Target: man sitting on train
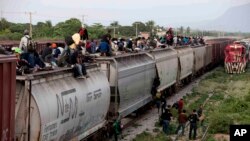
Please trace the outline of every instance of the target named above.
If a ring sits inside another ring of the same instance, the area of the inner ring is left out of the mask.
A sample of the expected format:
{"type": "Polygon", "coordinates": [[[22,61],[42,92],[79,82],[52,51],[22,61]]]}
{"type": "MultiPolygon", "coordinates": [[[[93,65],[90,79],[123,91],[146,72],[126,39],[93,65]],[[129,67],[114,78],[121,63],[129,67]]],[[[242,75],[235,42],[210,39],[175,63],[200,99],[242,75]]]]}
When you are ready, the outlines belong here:
{"type": "Polygon", "coordinates": [[[74,77],[79,78],[88,78],[89,76],[87,74],[86,68],[83,62],[84,57],[82,53],[82,49],[80,45],[74,50],[74,51],[70,57],[71,65],[72,63],[73,67],[74,77]]]}
{"type": "Polygon", "coordinates": [[[111,48],[107,41],[109,41],[109,37],[108,36],[104,36],[107,38],[103,39],[102,40],[99,46],[99,49],[101,53],[101,56],[111,56],[112,53],[111,48]]]}
{"type": "Polygon", "coordinates": [[[53,66],[51,67],[57,67],[56,61],[52,53],[54,48],[56,47],[56,44],[54,43],[50,44],[47,44],[46,48],[42,51],[41,57],[44,62],[49,63],[53,66]]]}

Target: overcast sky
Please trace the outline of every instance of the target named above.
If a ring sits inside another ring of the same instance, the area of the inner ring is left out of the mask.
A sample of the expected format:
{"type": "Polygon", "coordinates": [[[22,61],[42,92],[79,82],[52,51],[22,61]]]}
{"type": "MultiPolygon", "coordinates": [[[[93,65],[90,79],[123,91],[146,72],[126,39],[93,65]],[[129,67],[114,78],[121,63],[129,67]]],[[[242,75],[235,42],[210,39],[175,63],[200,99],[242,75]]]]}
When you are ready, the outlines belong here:
{"type": "Polygon", "coordinates": [[[12,22],[29,22],[29,16],[24,12],[34,12],[33,17],[33,25],[39,21],[51,20],[53,24],[60,22],[73,17],[81,19],[81,15],[85,15],[85,23],[90,25],[97,22],[101,23],[105,25],[109,25],[113,21],[118,21],[122,25],[131,25],[135,21],[140,21],[145,22],[149,20],[153,20],[159,25],[167,27],[177,25],[185,25],[203,21],[215,19],[224,13],[229,7],[245,4],[250,2],[250,0],[0,0],[0,4],[1,16],[12,22]]]}

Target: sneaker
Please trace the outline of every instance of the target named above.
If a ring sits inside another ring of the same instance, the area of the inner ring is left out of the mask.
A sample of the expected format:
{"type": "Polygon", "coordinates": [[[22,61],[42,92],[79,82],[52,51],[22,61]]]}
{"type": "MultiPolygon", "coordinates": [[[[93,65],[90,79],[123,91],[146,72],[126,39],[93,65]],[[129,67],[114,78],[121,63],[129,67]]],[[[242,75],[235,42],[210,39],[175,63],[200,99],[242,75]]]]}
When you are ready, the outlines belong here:
{"type": "Polygon", "coordinates": [[[89,75],[85,75],[86,79],[87,78],[91,77],[89,75]]]}
{"type": "Polygon", "coordinates": [[[81,79],[86,79],[86,77],[84,76],[79,76],[76,78],[81,79]]]}

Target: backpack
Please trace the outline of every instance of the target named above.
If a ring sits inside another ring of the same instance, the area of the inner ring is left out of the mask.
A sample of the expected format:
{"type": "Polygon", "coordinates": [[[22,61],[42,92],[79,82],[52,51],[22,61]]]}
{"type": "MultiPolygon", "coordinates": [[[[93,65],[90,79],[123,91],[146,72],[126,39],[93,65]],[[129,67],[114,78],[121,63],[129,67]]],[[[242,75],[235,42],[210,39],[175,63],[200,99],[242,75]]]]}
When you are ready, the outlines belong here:
{"type": "Polygon", "coordinates": [[[36,49],[36,45],[34,41],[33,41],[31,37],[24,36],[27,38],[27,51],[30,52],[34,52],[36,49]]]}

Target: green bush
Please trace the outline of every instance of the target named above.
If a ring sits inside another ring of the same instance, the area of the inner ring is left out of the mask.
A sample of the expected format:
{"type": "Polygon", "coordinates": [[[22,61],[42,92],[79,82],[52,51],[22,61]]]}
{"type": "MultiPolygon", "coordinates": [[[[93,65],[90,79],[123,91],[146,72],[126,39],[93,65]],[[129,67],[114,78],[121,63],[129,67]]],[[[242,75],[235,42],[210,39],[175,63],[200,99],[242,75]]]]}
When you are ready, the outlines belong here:
{"type": "Polygon", "coordinates": [[[233,111],[231,112],[243,112],[249,108],[247,107],[249,107],[247,102],[245,101],[240,100],[236,101],[236,102],[233,107],[233,111]]]}
{"type": "Polygon", "coordinates": [[[177,124],[174,124],[173,121],[171,121],[169,127],[168,128],[168,132],[167,133],[171,135],[171,134],[175,134],[175,132],[177,128],[177,124]]]}
{"type": "Polygon", "coordinates": [[[10,40],[20,40],[21,39],[23,35],[20,33],[15,32],[7,35],[10,40]]]}
{"type": "Polygon", "coordinates": [[[219,113],[214,113],[212,117],[211,115],[209,122],[210,122],[210,127],[211,127],[209,131],[209,132],[213,134],[218,133],[223,133],[228,134],[229,132],[229,127],[232,123],[233,125],[233,119],[228,115],[223,113],[217,112],[219,113]]]}
{"type": "Polygon", "coordinates": [[[244,97],[245,101],[250,102],[250,90],[247,95],[244,97]]]}
{"type": "Polygon", "coordinates": [[[249,106],[249,103],[245,101],[237,99],[238,98],[229,97],[231,98],[227,98],[222,104],[219,108],[219,111],[227,113],[240,113],[245,111],[248,110],[249,106]]]}
{"type": "Polygon", "coordinates": [[[144,132],[138,135],[137,135],[135,139],[132,140],[135,141],[169,141],[170,139],[162,132],[159,133],[155,136],[154,136],[151,134],[145,131],[144,132]]]}

